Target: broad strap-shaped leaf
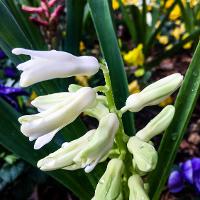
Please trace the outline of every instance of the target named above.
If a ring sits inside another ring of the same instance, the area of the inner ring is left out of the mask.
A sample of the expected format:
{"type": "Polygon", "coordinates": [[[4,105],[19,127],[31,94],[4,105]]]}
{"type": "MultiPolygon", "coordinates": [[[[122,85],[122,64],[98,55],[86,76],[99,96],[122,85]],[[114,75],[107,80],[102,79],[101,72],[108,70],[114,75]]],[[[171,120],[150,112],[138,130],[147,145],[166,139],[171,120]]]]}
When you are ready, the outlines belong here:
{"type": "Polygon", "coordinates": [[[67,27],[67,33],[65,46],[65,50],[73,54],[78,55],[79,53],[79,46],[81,38],[82,28],[83,17],[85,5],[86,5],[86,0],[79,0],[73,1],[75,0],[66,0],[67,13],[66,17],[67,27]]]}
{"type": "MultiPolygon", "coordinates": [[[[109,68],[113,91],[116,105],[118,109],[124,106],[126,100],[128,95],[128,84],[125,71],[123,61],[120,52],[117,39],[113,25],[112,19],[109,7],[109,2],[106,0],[102,0],[98,1],[94,0],[88,0],[90,8],[93,21],[99,41],[101,47],[102,53],[107,63],[109,68]]],[[[133,115],[131,113],[126,113],[123,117],[123,121],[126,134],[133,135],[134,131],[133,115]]]]}
{"type": "MultiPolygon", "coordinates": [[[[7,103],[0,99],[0,117],[1,115],[0,124],[0,144],[28,162],[33,165],[36,166],[37,161],[45,156],[49,153],[56,149],[58,149],[58,145],[52,142],[42,149],[38,151],[34,150],[27,138],[22,135],[19,129],[19,125],[17,121],[19,114],[11,107],[7,103]]],[[[72,172],[72,171],[57,170],[57,171],[47,173],[54,178],[72,191],[75,195],[81,199],[86,200],[90,199],[93,194],[93,189],[90,183],[85,175],[82,171],[76,171],[72,172]]]]}

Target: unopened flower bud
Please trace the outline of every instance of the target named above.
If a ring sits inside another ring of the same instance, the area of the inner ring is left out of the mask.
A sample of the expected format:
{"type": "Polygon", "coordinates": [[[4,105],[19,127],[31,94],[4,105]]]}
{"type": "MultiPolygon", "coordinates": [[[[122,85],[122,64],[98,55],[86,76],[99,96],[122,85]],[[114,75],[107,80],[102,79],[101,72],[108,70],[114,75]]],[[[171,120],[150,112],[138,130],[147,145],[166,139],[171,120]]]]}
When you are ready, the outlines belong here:
{"type": "Polygon", "coordinates": [[[122,160],[118,159],[114,159],[110,160],[107,166],[107,168],[105,172],[99,181],[96,187],[95,194],[92,200],[123,200],[122,189],[122,176],[124,168],[124,165],[122,160]]]}
{"type": "Polygon", "coordinates": [[[77,165],[73,160],[74,158],[77,154],[78,153],[87,146],[89,142],[92,138],[95,131],[95,129],[90,131],[89,131],[83,136],[73,141],[69,142],[63,144],[62,147],[53,153],[50,154],[46,157],[40,160],[37,165],[40,169],[44,171],[49,171],[64,168],[68,170],[73,170],[81,168],[81,166],[77,165]]]}
{"type": "Polygon", "coordinates": [[[75,162],[80,164],[85,170],[87,173],[93,170],[94,168],[98,163],[108,152],[112,147],[114,142],[115,135],[117,132],[119,126],[119,122],[117,117],[115,113],[110,113],[104,117],[100,120],[99,125],[95,133],[94,132],[94,136],[90,142],[74,159],[75,162]]]}
{"type": "Polygon", "coordinates": [[[149,172],[155,169],[157,162],[158,156],[156,151],[154,147],[150,144],[143,141],[135,136],[134,136],[130,138],[127,144],[127,145],[129,152],[133,154],[133,158],[138,169],[143,172],[149,172]]]}
{"type": "Polygon", "coordinates": [[[131,176],[128,180],[128,185],[130,193],[129,196],[129,200],[150,200],[144,188],[144,184],[142,178],[137,174],[135,174],[131,176]]]}
{"type": "Polygon", "coordinates": [[[146,125],[143,129],[136,133],[136,136],[142,140],[146,142],[150,141],[153,137],[163,132],[170,124],[173,118],[175,111],[175,110],[174,106],[170,105],[168,105],[155,117],[146,125]]]}
{"type": "Polygon", "coordinates": [[[37,51],[29,50],[21,48],[16,48],[12,50],[12,53],[18,55],[22,54],[31,56],[31,60],[18,65],[18,69],[24,71],[21,75],[20,82],[21,87],[26,87],[39,82],[56,78],[63,78],[70,77],[76,75],[86,75],[88,76],[93,75],[98,72],[100,66],[96,58],[91,56],[82,56],[78,57],[66,52],[58,51],[54,50],[48,51],[37,51]]]}
{"type": "Polygon", "coordinates": [[[183,78],[182,74],[176,73],[159,80],[145,88],[140,92],[129,96],[126,101],[126,105],[120,110],[123,112],[124,112],[128,110],[132,112],[137,112],[143,109],[144,107],[158,104],[172,94],[175,90],[179,88],[182,82],[183,78]]]}
{"type": "Polygon", "coordinates": [[[58,94],[58,93],[50,95],[46,95],[42,97],[38,97],[37,99],[33,101],[33,105],[35,105],[41,112],[37,114],[30,115],[26,115],[19,118],[19,122],[21,123],[21,132],[31,140],[31,141],[37,139],[34,148],[38,149],[52,140],[52,139],[58,131],[75,120],[84,110],[91,107],[95,103],[96,99],[96,94],[93,89],[88,87],[83,87],[73,94],[62,94],[64,93],[58,94]],[[58,96],[62,98],[57,98],[53,98],[58,96]]]}

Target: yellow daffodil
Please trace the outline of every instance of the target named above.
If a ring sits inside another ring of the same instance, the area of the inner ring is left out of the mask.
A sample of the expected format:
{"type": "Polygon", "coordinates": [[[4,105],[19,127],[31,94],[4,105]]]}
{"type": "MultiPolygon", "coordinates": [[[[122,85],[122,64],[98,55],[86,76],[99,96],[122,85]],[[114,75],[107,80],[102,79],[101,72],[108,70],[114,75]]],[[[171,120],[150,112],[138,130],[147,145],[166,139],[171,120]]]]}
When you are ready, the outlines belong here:
{"type": "Polygon", "coordinates": [[[157,38],[160,44],[165,45],[169,42],[168,36],[162,35],[158,35],[157,38]]]}
{"type": "Polygon", "coordinates": [[[164,107],[173,103],[173,99],[170,95],[168,98],[163,101],[159,104],[160,107],[164,107]]]}
{"type": "Polygon", "coordinates": [[[141,66],[144,64],[144,58],[143,49],[143,45],[141,44],[140,43],[137,47],[130,51],[126,54],[124,55],[124,59],[125,61],[128,65],[141,66]]]}
{"type": "Polygon", "coordinates": [[[130,94],[136,93],[140,92],[140,87],[137,80],[135,80],[131,82],[128,87],[129,89],[130,94]]]}
{"type": "MultiPolygon", "coordinates": [[[[192,41],[187,42],[185,45],[183,45],[184,50],[185,49],[190,49],[192,46],[192,41]]],[[[187,38],[189,35],[189,33],[185,33],[182,38],[183,40],[187,38]]]]}

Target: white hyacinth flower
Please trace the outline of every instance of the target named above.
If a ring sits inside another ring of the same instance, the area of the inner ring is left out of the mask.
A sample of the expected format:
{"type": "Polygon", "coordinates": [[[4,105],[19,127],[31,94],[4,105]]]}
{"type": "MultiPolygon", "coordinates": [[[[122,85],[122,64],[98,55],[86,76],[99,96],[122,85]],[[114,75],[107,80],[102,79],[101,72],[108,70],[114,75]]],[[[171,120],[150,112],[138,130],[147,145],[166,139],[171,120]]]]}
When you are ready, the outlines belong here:
{"type": "Polygon", "coordinates": [[[85,172],[88,173],[93,170],[96,165],[102,160],[112,147],[113,145],[115,136],[119,127],[119,122],[117,117],[115,113],[110,113],[104,117],[100,119],[99,125],[94,135],[94,136],[88,145],[78,154],[76,156],[73,161],[82,166],[82,168],[85,168],[85,172]]]}
{"type": "Polygon", "coordinates": [[[137,112],[143,109],[144,107],[158,104],[164,100],[168,97],[177,89],[181,86],[183,80],[183,76],[179,73],[175,73],[159,80],[143,89],[141,92],[133,94],[128,97],[126,101],[126,105],[121,109],[122,112],[126,112],[128,110],[132,112],[137,112]]]}
{"type": "Polygon", "coordinates": [[[81,168],[85,168],[85,171],[88,172],[92,171],[96,165],[104,160],[104,158],[113,145],[115,135],[118,129],[119,124],[117,116],[113,113],[110,113],[101,119],[98,128],[87,132],[85,135],[73,141],[66,143],[64,143],[60,149],[39,161],[37,166],[42,170],[49,171],[62,168],[68,170],[73,170],[81,168]]]}
{"type": "Polygon", "coordinates": [[[48,51],[37,51],[20,48],[16,48],[12,50],[13,54],[19,55],[21,54],[28,55],[32,58],[28,61],[18,65],[17,68],[23,71],[21,75],[20,82],[20,87],[26,87],[39,82],[56,78],[63,78],[70,77],[76,75],[85,75],[89,76],[93,75],[98,72],[100,66],[96,58],[91,56],[82,56],[78,57],[66,52],[58,51],[54,50],[48,51]]]}
{"type": "Polygon", "coordinates": [[[39,97],[31,103],[34,105],[42,112],[37,114],[30,115],[26,115],[19,118],[19,122],[21,123],[21,132],[31,140],[31,141],[37,139],[34,148],[39,149],[40,148],[52,140],[52,139],[58,131],[75,120],[84,110],[93,106],[96,100],[96,94],[93,88],[85,87],[80,89],[76,92],[72,94],[57,93],[57,94],[48,95],[41,97],[39,97]]]}
{"type": "Polygon", "coordinates": [[[96,130],[95,129],[87,132],[86,134],[79,138],[70,142],[67,142],[62,145],[62,147],[53,153],[50,154],[46,157],[38,161],[37,165],[41,170],[45,171],[49,171],[58,169],[63,168],[69,170],[73,170],[81,168],[81,166],[76,164],[73,160],[76,155],[88,145],[88,144],[91,140],[96,130]]]}
{"type": "Polygon", "coordinates": [[[141,130],[136,133],[136,136],[142,140],[146,142],[148,142],[155,136],[161,133],[165,130],[167,129],[167,128],[170,124],[174,116],[175,112],[175,110],[174,106],[170,105],[168,105],[155,117],[141,130]]]}

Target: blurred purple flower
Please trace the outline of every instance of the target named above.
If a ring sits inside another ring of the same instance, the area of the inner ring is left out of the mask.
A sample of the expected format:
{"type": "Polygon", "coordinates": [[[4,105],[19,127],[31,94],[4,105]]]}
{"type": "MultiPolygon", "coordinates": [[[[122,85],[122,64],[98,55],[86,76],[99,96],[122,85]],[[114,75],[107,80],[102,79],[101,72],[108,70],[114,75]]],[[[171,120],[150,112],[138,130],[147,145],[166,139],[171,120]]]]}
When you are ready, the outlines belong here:
{"type": "Polygon", "coordinates": [[[176,170],[174,171],[172,171],[169,177],[168,182],[168,187],[170,191],[170,192],[175,193],[177,193],[181,191],[184,187],[184,180],[180,171],[176,170]]]}
{"type": "Polygon", "coordinates": [[[1,50],[0,51],[0,59],[3,59],[5,57],[5,53],[1,50]]]}
{"type": "Polygon", "coordinates": [[[8,87],[1,84],[0,85],[0,97],[1,97],[5,100],[15,108],[18,110],[19,110],[19,106],[18,104],[17,97],[23,95],[23,96],[27,96],[28,94],[27,92],[20,88],[8,87]]]}
{"type": "Polygon", "coordinates": [[[11,67],[7,67],[5,68],[4,69],[4,75],[7,77],[12,78],[16,78],[16,73],[17,73],[16,69],[15,69],[11,67]]]}
{"type": "Polygon", "coordinates": [[[184,185],[184,181],[194,186],[197,192],[200,193],[200,158],[193,158],[189,160],[188,160],[183,163],[180,163],[179,168],[180,166],[179,172],[178,170],[174,171],[172,171],[169,177],[168,182],[168,187],[170,191],[170,192],[175,193],[179,192],[183,189],[184,185]]]}

